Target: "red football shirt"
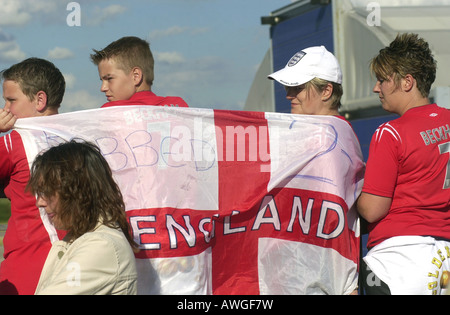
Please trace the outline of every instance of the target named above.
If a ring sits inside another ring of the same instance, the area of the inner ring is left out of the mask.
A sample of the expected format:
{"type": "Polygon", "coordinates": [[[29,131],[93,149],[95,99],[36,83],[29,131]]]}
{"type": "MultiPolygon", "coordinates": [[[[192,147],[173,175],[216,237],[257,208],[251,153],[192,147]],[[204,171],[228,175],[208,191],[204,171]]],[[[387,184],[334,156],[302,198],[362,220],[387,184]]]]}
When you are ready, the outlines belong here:
{"type": "Polygon", "coordinates": [[[104,104],[102,108],[115,106],[134,105],[151,105],[160,106],[181,107],[188,107],[187,103],[180,97],[174,97],[170,96],[166,97],[158,96],[150,91],[143,91],[135,93],[129,100],[112,101],[104,104]]]}
{"type": "Polygon", "coordinates": [[[39,210],[36,206],[36,200],[34,196],[24,191],[30,176],[30,168],[21,137],[15,130],[0,139],[0,189],[4,189],[5,194],[11,201],[11,214],[3,242],[5,259],[0,265],[0,295],[7,294],[19,294],[30,295],[34,294],[41,272],[51,246],[50,234],[44,224],[39,210]]]}
{"type": "Polygon", "coordinates": [[[391,237],[405,235],[412,235],[431,236],[450,240],[450,110],[439,107],[434,104],[409,109],[404,115],[397,119],[384,124],[377,129],[372,138],[366,170],[363,192],[385,197],[392,197],[392,203],[387,215],[379,221],[369,225],[368,248],[372,247],[391,237]]]}

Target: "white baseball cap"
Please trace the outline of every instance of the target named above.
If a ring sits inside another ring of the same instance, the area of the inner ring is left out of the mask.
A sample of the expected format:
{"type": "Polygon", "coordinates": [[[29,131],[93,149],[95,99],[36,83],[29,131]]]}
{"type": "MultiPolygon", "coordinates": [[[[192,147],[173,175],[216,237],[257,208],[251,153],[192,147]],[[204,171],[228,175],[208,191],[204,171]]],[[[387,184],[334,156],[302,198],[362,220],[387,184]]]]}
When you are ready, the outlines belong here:
{"type": "Polygon", "coordinates": [[[340,66],[336,57],[323,46],[313,46],[298,52],[292,57],[284,68],[268,76],[269,79],[275,80],[286,86],[298,86],[308,82],[316,77],[322,79],[340,84],[342,84],[342,74],[340,66]]]}

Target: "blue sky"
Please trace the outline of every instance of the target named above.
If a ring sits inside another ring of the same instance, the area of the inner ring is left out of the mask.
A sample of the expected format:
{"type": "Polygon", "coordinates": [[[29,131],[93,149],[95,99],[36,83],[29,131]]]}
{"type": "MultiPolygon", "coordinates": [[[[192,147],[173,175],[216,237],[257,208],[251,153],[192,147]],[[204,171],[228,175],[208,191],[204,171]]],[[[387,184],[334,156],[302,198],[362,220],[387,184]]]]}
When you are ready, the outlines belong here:
{"type": "Polygon", "coordinates": [[[52,61],[65,75],[67,83],[66,93],[61,112],[101,107],[106,100],[100,90],[100,82],[97,69],[88,58],[93,49],[101,49],[120,37],[132,35],[149,40],[155,59],[155,79],[153,90],[158,95],[182,96],[191,107],[227,109],[242,109],[256,71],[270,44],[269,26],[260,24],[260,17],[291,3],[291,0],[132,0],[124,1],[102,0],[79,0],[81,16],[81,26],[69,27],[66,21],[69,13],[66,6],[72,1],[60,0],[0,0],[0,70],[29,57],[40,57],[52,61]]]}

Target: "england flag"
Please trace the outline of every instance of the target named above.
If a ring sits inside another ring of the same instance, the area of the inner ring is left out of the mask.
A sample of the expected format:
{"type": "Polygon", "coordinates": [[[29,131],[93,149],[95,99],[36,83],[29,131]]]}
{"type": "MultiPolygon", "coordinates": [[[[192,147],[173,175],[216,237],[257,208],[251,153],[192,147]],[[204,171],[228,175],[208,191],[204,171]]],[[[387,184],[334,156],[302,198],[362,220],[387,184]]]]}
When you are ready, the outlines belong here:
{"type": "MultiPolygon", "coordinates": [[[[121,106],[76,112],[44,117],[20,119],[15,126],[22,139],[30,166],[36,155],[54,145],[75,138],[85,139],[98,145],[111,168],[124,196],[128,220],[141,251],[136,254],[138,272],[138,294],[350,294],[357,286],[359,251],[359,221],[354,204],[362,188],[364,167],[359,143],[350,125],[340,118],[328,116],[308,116],[287,114],[150,106],[121,106]]],[[[44,217],[43,221],[51,240],[57,239],[57,233],[44,217]]]]}

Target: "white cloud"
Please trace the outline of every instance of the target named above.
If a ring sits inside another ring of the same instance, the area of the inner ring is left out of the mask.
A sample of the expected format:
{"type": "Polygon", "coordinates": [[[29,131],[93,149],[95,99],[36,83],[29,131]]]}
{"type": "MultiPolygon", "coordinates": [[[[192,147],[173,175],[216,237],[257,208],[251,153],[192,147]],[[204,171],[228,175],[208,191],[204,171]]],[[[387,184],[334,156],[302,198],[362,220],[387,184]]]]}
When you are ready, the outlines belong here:
{"type": "Polygon", "coordinates": [[[60,12],[60,8],[66,9],[62,2],[58,0],[23,0],[19,1],[15,0],[0,0],[0,25],[5,26],[21,26],[26,24],[36,17],[47,19],[48,15],[51,15],[60,12]]]}
{"type": "Polygon", "coordinates": [[[26,55],[21,49],[17,42],[15,41],[14,37],[0,30],[0,62],[6,62],[8,63],[13,62],[17,62],[25,59],[26,55]]]}
{"type": "Polygon", "coordinates": [[[22,51],[17,43],[13,42],[5,48],[0,49],[0,59],[1,61],[12,62],[17,62],[21,61],[26,58],[26,54],[22,51]]]}
{"type": "MultiPolygon", "coordinates": [[[[67,8],[67,4],[71,1],[51,0],[0,0],[0,26],[21,26],[38,21],[43,21],[44,23],[55,22],[59,24],[65,22],[68,13],[67,8]]],[[[126,7],[117,4],[106,6],[105,8],[97,7],[93,9],[87,7],[92,5],[96,2],[108,2],[105,0],[77,0],[81,7],[82,17],[83,21],[86,17],[88,24],[94,25],[98,25],[105,21],[126,11],[126,7]]]]}
{"type": "MultiPolygon", "coordinates": [[[[181,64],[162,64],[156,67],[154,87],[154,92],[158,95],[163,95],[180,96],[187,102],[190,107],[194,107],[224,109],[241,109],[244,102],[235,100],[240,92],[234,87],[241,84],[240,82],[236,83],[235,72],[239,73],[233,64],[222,58],[214,56],[205,56],[200,58],[189,60],[181,64]]],[[[244,98],[248,95],[245,94],[244,98]]]]}
{"type": "Polygon", "coordinates": [[[195,35],[205,33],[210,29],[206,28],[183,27],[179,26],[173,26],[171,27],[166,29],[160,30],[155,30],[151,32],[150,31],[149,38],[152,40],[172,36],[183,34],[195,35]]]}
{"type": "Polygon", "coordinates": [[[99,93],[95,95],[90,94],[87,90],[79,90],[77,91],[66,91],[60,110],[60,113],[70,112],[82,110],[99,108],[106,102],[106,98],[99,93]]]}
{"type": "Polygon", "coordinates": [[[185,59],[181,53],[177,52],[156,52],[155,55],[155,59],[156,63],[163,63],[171,65],[175,64],[179,64],[185,62],[185,59]]]}
{"type": "Polygon", "coordinates": [[[88,18],[88,24],[91,25],[98,25],[119,15],[123,13],[127,10],[127,8],[121,5],[115,4],[116,5],[111,5],[104,8],[98,7],[97,7],[93,10],[93,14],[88,18]]]}
{"type": "Polygon", "coordinates": [[[26,24],[31,18],[30,12],[24,12],[24,4],[19,1],[11,0],[1,0],[0,3],[1,8],[0,13],[0,25],[8,25],[17,26],[26,24]]]}
{"type": "Polygon", "coordinates": [[[190,85],[194,84],[203,88],[204,84],[216,84],[220,85],[230,73],[230,64],[225,60],[219,57],[211,56],[206,56],[201,58],[190,60],[181,65],[166,64],[159,68],[158,73],[161,77],[158,77],[155,73],[155,82],[163,81],[161,86],[186,86],[186,84],[190,85]]]}
{"type": "Polygon", "coordinates": [[[69,49],[61,47],[55,47],[55,48],[49,51],[48,54],[47,58],[52,59],[68,59],[73,57],[74,56],[73,52],[69,49]]]}
{"type": "Polygon", "coordinates": [[[66,87],[66,91],[67,89],[71,89],[75,86],[76,80],[76,76],[70,73],[63,73],[64,79],[65,79],[66,87]]]}
{"type": "Polygon", "coordinates": [[[108,17],[120,14],[126,11],[127,9],[126,7],[119,5],[115,4],[117,5],[111,5],[103,9],[103,11],[104,15],[108,17]]]}

